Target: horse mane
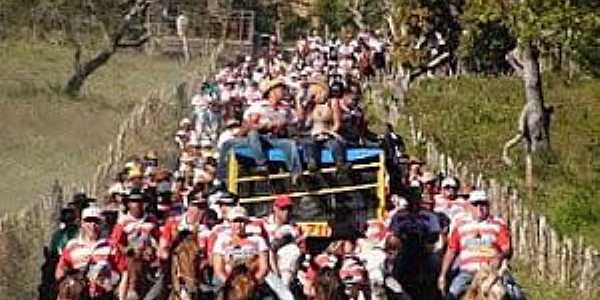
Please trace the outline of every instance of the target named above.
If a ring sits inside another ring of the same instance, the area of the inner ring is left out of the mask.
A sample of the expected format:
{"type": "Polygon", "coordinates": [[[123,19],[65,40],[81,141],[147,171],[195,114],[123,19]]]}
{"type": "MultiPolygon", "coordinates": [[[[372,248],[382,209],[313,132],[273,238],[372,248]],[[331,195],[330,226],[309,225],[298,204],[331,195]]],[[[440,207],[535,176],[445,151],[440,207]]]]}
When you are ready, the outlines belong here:
{"type": "MultiPolygon", "coordinates": [[[[173,260],[173,258],[179,246],[185,241],[192,235],[192,232],[188,230],[184,230],[179,232],[173,241],[172,245],[169,250],[169,253],[167,258],[166,265],[167,266],[171,267],[173,260]]],[[[172,283],[171,272],[165,272],[165,281],[168,285],[172,283]]]]}
{"type": "Polygon", "coordinates": [[[57,300],[74,300],[87,299],[87,286],[86,279],[82,272],[70,272],[67,274],[57,282],[57,300]]]}
{"type": "Polygon", "coordinates": [[[500,300],[505,298],[506,291],[502,285],[502,282],[499,275],[496,270],[488,266],[485,266],[476,273],[470,286],[462,299],[465,300],[500,300]],[[497,284],[500,284],[498,289],[497,284]]]}
{"type": "Polygon", "coordinates": [[[258,285],[246,265],[239,265],[234,267],[232,271],[224,285],[223,290],[224,300],[246,300],[253,299],[258,285]]]}
{"type": "Polygon", "coordinates": [[[348,299],[345,293],[343,284],[341,280],[337,274],[336,269],[325,267],[318,271],[317,278],[315,281],[315,290],[318,300],[344,300],[348,299]]]}

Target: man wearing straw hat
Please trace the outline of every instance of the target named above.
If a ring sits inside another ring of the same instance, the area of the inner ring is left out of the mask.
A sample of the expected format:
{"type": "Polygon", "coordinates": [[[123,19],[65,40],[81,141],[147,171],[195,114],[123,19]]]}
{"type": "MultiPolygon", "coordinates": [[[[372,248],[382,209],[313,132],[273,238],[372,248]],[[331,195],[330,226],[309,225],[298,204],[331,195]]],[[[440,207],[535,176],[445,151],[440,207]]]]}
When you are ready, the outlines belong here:
{"type": "Polygon", "coordinates": [[[282,80],[270,80],[262,83],[261,90],[265,99],[254,103],[248,108],[244,115],[244,123],[238,134],[240,137],[225,142],[220,150],[219,159],[219,167],[217,171],[217,177],[221,180],[225,179],[225,172],[230,152],[236,147],[249,147],[257,165],[256,171],[263,174],[268,172],[267,162],[268,158],[265,146],[280,149],[285,153],[285,163],[292,176],[292,183],[296,183],[302,172],[302,168],[297,145],[294,140],[287,138],[287,127],[296,124],[297,119],[290,106],[282,101],[284,97],[286,85],[282,80]]]}

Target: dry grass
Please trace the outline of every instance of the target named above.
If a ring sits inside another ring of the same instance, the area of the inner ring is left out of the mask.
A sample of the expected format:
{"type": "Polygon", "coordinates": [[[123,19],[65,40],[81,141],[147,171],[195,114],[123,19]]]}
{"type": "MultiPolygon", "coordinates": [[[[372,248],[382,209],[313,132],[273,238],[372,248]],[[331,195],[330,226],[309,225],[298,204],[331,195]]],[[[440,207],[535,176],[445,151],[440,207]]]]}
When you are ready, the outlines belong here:
{"type": "Polygon", "coordinates": [[[0,211],[13,211],[24,206],[41,193],[46,193],[55,179],[65,182],[87,181],[92,175],[106,150],[106,146],[114,137],[121,119],[151,90],[180,78],[182,70],[174,61],[158,57],[149,57],[132,53],[118,54],[105,66],[90,78],[81,97],[69,98],[60,93],[60,88],[70,74],[70,50],[54,45],[19,42],[10,42],[0,45],[0,97],[0,166],[3,172],[0,188],[3,192],[0,198],[0,211]]]}

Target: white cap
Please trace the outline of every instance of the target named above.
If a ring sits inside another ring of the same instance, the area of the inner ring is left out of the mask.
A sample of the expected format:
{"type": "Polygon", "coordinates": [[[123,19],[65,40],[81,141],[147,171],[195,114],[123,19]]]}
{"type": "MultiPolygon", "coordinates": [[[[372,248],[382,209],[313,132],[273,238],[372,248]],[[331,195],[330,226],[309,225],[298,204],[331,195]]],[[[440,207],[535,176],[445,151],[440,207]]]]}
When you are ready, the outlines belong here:
{"type": "Polygon", "coordinates": [[[441,186],[443,187],[447,187],[447,186],[451,187],[458,188],[458,184],[457,180],[453,177],[447,177],[442,181],[441,186]]]}
{"type": "Polygon", "coordinates": [[[188,118],[183,118],[180,122],[180,126],[183,126],[187,124],[191,124],[192,123],[190,119],[188,118]]]}
{"type": "Polygon", "coordinates": [[[244,208],[240,206],[235,206],[237,207],[233,207],[228,211],[227,218],[229,221],[233,221],[233,220],[242,218],[243,219],[248,219],[248,214],[245,208],[244,208]]]}
{"type": "Polygon", "coordinates": [[[472,191],[469,195],[469,201],[470,203],[479,202],[489,202],[489,200],[486,192],[482,190],[475,190],[477,191],[472,191]]]}
{"type": "Polygon", "coordinates": [[[87,218],[94,218],[103,219],[103,217],[101,213],[101,209],[96,206],[92,206],[85,208],[82,212],[81,219],[83,220],[87,218]]]}

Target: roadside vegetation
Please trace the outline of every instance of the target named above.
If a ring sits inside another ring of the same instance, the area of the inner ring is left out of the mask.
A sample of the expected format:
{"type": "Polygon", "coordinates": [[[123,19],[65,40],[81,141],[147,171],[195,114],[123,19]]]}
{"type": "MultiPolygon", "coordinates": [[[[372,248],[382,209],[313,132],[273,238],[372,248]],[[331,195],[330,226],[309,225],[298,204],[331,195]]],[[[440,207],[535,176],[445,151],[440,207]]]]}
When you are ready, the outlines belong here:
{"type": "Polygon", "coordinates": [[[0,67],[0,111],[3,115],[0,119],[0,166],[4,171],[0,186],[3,192],[0,198],[0,211],[14,211],[38,199],[40,194],[48,192],[55,178],[64,183],[72,183],[86,180],[92,176],[96,166],[104,156],[108,143],[113,140],[122,118],[153,89],[181,77],[181,69],[173,60],[130,53],[119,54],[95,74],[85,86],[80,97],[67,97],[61,90],[72,68],[72,50],[55,43],[44,42],[18,41],[4,41],[0,46],[0,58],[3,62],[0,67]]]}
{"type": "MultiPolygon", "coordinates": [[[[528,203],[537,211],[548,216],[551,223],[561,234],[572,236],[583,235],[587,241],[595,245],[600,246],[600,204],[596,200],[600,195],[598,188],[600,181],[600,100],[600,80],[583,77],[571,79],[565,76],[547,73],[545,86],[547,103],[555,107],[551,132],[552,154],[545,166],[534,167],[534,192],[528,203]]],[[[516,187],[524,187],[523,149],[514,152],[511,156],[520,161],[513,167],[506,167],[501,160],[502,147],[506,140],[514,131],[514,125],[519,115],[520,105],[524,99],[522,84],[518,79],[509,77],[462,77],[457,79],[440,79],[423,81],[412,89],[404,113],[416,117],[420,127],[428,137],[432,137],[441,148],[457,160],[466,163],[474,171],[510,182],[516,187]]],[[[402,120],[401,125],[406,126],[406,120],[402,120]]],[[[528,194],[523,190],[523,197],[528,194]]]]}

